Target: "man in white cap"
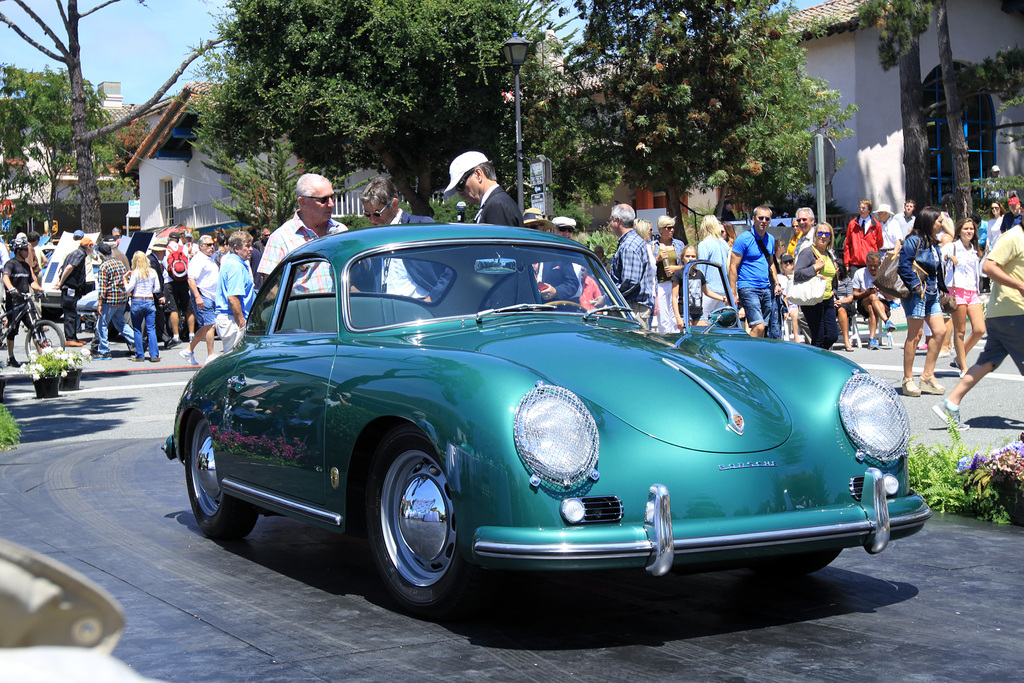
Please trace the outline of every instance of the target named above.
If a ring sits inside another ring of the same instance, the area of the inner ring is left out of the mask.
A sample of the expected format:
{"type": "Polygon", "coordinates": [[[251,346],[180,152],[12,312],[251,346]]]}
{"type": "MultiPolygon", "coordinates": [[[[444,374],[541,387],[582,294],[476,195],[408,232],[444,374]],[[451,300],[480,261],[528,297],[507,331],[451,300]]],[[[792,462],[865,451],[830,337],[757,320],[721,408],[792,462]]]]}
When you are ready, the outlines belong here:
{"type": "Polygon", "coordinates": [[[516,202],[498,185],[494,168],[490,161],[481,152],[471,151],[459,155],[450,163],[450,181],[445,190],[447,197],[456,192],[467,201],[479,205],[480,209],[475,218],[476,223],[525,227],[522,215],[516,202]]]}
{"type": "Polygon", "coordinates": [[[902,225],[895,218],[890,205],[885,203],[879,205],[875,212],[875,215],[882,227],[882,251],[889,251],[895,249],[899,249],[905,236],[902,229],[902,225]]]}
{"type": "Polygon", "coordinates": [[[998,165],[993,165],[990,170],[990,181],[987,185],[986,196],[990,199],[1003,199],[1005,196],[1005,192],[999,188],[997,184],[991,181],[996,181],[1000,176],[1000,169],[998,165]]]}

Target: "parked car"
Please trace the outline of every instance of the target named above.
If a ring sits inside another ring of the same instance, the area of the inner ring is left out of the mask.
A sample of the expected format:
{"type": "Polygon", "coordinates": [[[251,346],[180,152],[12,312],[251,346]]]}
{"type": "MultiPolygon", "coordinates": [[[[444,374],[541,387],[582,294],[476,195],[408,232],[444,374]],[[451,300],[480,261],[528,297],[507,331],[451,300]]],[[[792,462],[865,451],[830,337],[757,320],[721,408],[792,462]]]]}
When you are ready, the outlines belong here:
{"type": "Polygon", "coordinates": [[[288,256],[260,288],[241,344],[199,370],[184,389],[165,451],[185,465],[188,496],[200,529],[212,539],[237,539],[249,534],[261,513],[287,515],[333,531],[366,534],[381,577],[402,608],[435,619],[474,609],[501,570],[644,568],[653,575],[738,566],[795,574],[823,569],[845,548],[862,547],[873,553],[920,530],[932,512],[907,483],[908,416],[892,386],[844,358],[803,345],[748,337],[738,326],[734,307],[717,312],[710,325],[671,335],[643,331],[594,254],[577,243],[537,231],[489,226],[430,224],[356,231],[311,241],[288,256]],[[537,281],[570,283],[575,271],[593,279],[601,295],[583,301],[570,285],[547,301],[537,281]]]}

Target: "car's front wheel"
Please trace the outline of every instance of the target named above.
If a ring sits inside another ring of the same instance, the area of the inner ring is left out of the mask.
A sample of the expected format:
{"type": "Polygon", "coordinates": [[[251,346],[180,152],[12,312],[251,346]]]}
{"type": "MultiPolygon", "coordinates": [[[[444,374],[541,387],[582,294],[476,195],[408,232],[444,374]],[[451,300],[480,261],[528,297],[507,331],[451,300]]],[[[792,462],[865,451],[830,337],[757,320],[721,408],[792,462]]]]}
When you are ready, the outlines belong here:
{"type": "Polygon", "coordinates": [[[374,560],[380,574],[390,592],[410,612],[433,619],[456,618],[483,606],[487,585],[481,569],[468,563],[460,554],[456,545],[457,527],[447,479],[431,444],[419,430],[412,426],[404,426],[390,431],[377,448],[367,482],[366,508],[369,539],[374,560]]]}
{"type": "Polygon", "coordinates": [[[187,489],[190,502],[194,515],[201,530],[208,537],[219,540],[235,540],[245,537],[253,528],[258,518],[258,511],[250,504],[227,495],[222,492],[217,476],[216,463],[210,427],[205,418],[200,418],[192,426],[190,445],[185,461],[187,489]]]}

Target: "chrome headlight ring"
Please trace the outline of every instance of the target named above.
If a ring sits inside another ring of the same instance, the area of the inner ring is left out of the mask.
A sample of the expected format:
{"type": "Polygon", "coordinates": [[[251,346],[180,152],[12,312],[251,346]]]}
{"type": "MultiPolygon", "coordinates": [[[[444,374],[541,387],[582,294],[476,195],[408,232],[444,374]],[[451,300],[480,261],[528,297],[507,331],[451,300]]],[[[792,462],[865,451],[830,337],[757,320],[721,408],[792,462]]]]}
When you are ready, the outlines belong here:
{"type": "Polygon", "coordinates": [[[890,465],[906,454],[909,441],[909,418],[905,407],[891,385],[878,377],[862,372],[856,372],[845,384],[839,398],[840,416],[847,433],[865,459],[880,465],[890,465]]]}
{"type": "MultiPolygon", "coordinates": [[[[597,473],[595,469],[599,453],[599,436],[594,418],[580,399],[572,392],[562,387],[540,384],[522,397],[515,411],[514,436],[517,451],[528,469],[543,482],[562,487],[573,487],[589,476],[596,479],[597,473]]],[[[538,484],[531,476],[532,483],[538,484]]]]}

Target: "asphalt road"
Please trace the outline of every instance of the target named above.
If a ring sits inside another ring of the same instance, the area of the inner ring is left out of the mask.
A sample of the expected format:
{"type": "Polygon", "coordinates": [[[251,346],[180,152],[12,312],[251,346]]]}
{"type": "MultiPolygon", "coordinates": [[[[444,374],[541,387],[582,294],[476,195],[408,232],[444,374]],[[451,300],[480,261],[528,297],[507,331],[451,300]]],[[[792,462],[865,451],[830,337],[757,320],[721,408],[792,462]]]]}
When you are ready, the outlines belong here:
{"type": "MultiPolygon", "coordinates": [[[[52,556],[100,583],[125,606],[128,626],[114,654],[144,676],[173,681],[462,680],[639,679],[788,681],[909,680],[1016,680],[1023,665],[1024,529],[937,515],[918,536],[896,542],[878,557],[847,549],[828,569],[797,581],[769,581],[743,570],[713,574],[651,578],[642,572],[506,576],[498,602],[481,618],[450,624],[426,623],[397,612],[377,577],[364,540],[341,537],[282,518],[263,518],[246,541],[218,544],[200,535],[188,505],[183,468],[160,453],[178,396],[193,369],[172,367],[177,353],[169,351],[161,364],[134,364],[122,359],[88,365],[81,391],[37,401],[29,382],[7,370],[6,405],[23,426],[23,446],[0,454],[0,536],[52,556]]],[[[1003,443],[1021,431],[1021,379],[1011,364],[981,384],[964,407],[971,443],[1003,443]]],[[[949,440],[926,399],[906,399],[914,434],[926,442],[949,440]]],[[[856,351],[851,358],[897,385],[901,374],[899,350],[856,351]]],[[[940,375],[940,381],[952,388],[956,378],[940,375]]]]}
{"type": "Polygon", "coordinates": [[[1024,529],[937,516],[915,537],[896,542],[877,557],[858,549],[846,550],[828,569],[797,580],[766,580],[746,570],[653,579],[640,570],[582,574],[529,574],[509,578],[496,605],[480,618],[448,624],[426,623],[397,612],[376,576],[365,541],[337,536],[284,518],[262,519],[246,541],[219,544],[201,536],[188,507],[182,467],[165,459],[155,439],[121,439],[27,446],[0,454],[0,532],[5,538],[47,554],[100,583],[125,606],[127,628],[114,654],[142,675],[170,681],[550,680],[835,681],[881,681],[1016,680],[1024,663],[1024,623],[1019,606],[1024,603],[1024,529]]]}

